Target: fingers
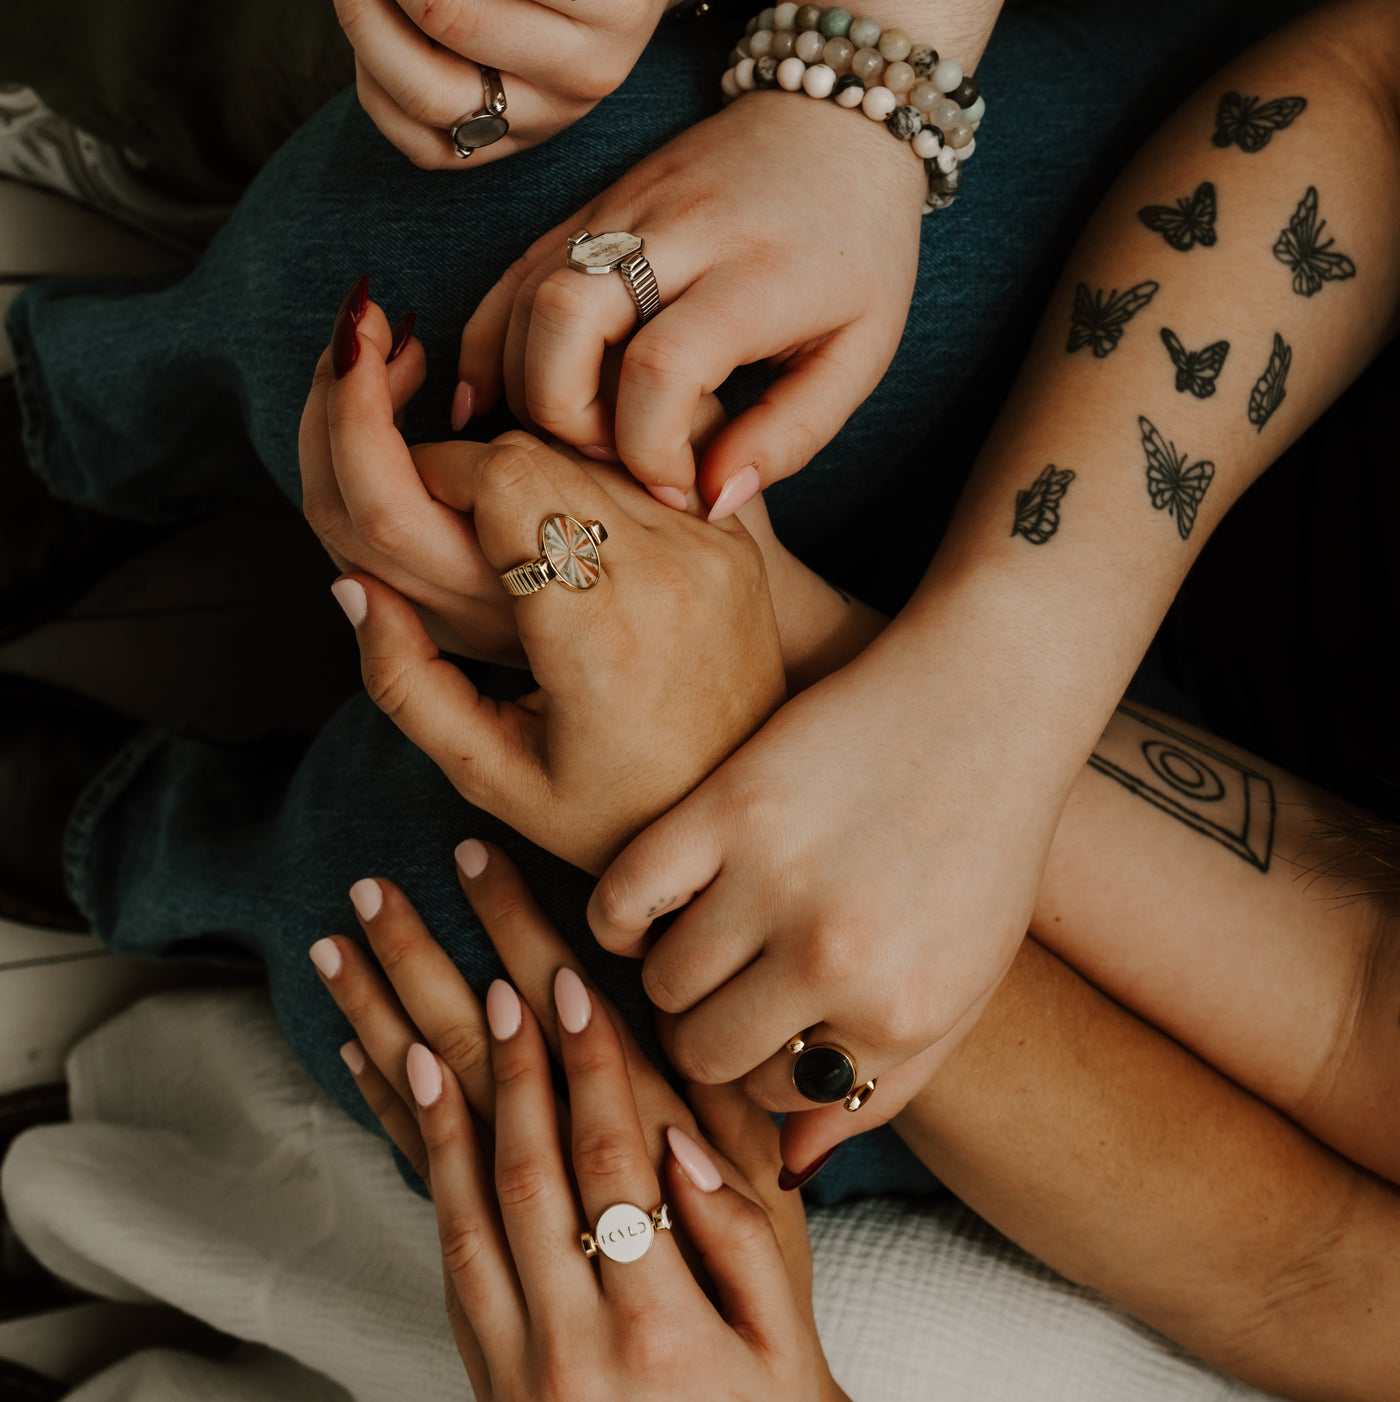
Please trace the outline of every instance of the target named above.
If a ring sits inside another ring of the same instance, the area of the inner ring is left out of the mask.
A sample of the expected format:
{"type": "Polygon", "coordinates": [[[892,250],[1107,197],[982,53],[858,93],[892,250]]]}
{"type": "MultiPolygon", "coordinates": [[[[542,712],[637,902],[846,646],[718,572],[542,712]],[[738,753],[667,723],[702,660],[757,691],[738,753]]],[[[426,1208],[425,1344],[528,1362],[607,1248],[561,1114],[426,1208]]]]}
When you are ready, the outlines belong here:
{"type": "MultiPolygon", "coordinates": [[[[430,1173],[427,1156],[416,1117],[399,1089],[388,1077],[383,1069],[369,1058],[362,1042],[356,1038],[340,1048],[341,1059],[355,1080],[359,1092],[389,1138],[411,1164],[424,1184],[430,1188],[430,1173]]],[[[401,1060],[394,1068],[406,1085],[404,1067],[401,1060]]]]}

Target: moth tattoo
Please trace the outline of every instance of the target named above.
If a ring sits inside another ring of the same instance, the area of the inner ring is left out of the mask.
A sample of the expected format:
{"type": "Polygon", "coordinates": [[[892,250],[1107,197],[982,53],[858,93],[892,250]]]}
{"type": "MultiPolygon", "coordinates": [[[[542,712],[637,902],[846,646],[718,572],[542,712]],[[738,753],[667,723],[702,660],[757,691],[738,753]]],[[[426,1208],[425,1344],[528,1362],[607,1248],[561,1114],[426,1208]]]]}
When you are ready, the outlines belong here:
{"type": "Polygon", "coordinates": [[[1280,334],[1274,333],[1273,348],[1265,371],[1251,392],[1248,411],[1249,421],[1260,431],[1286,397],[1285,382],[1291,364],[1292,348],[1285,344],[1280,334]]]}
{"type": "Polygon", "coordinates": [[[1105,301],[1103,289],[1098,289],[1091,295],[1086,284],[1082,282],[1076,286],[1067,351],[1073,353],[1088,345],[1096,358],[1104,358],[1117,347],[1128,321],[1152,300],[1159,287],[1156,281],[1146,281],[1119,293],[1115,288],[1105,301]]]}
{"type": "Polygon", "coordinates": [[[1140,416],[1139,423],[1147,464],[1147,487],[1153,507],[1174,516],[1181,540],[1188,539],[1195,522],[1198,508],[1213,478],[1215,465],[1207,460],[1188,465],[1186,455],[1178,453],[1174,444],[1167,442],[1149,420],[1140,416]]]}
{"type": "Polygon", "coordinates": [[[1175,207],[1164,205],[1150,205],[1138,210],[1138,216],[1147,228],[1162,235],[1171,247],[1184,252],[1198,244],[1204,247],[1213,246],[1217,240],[1215,225],[1217,207],[1215,187],[1211,181],[1200,183],[1192,196],[1177,199],[1175,207]]]}
{"type": "Polygon", "coordinates": [[[1028,489],[1017,491],[1012,536],[1021,535],[1033,544],[1044,544],[1057,532],[1060,522],[1059,509],[1069,485],[1075,478],[1073,470],[1056,468],[1053,464],[1047,466],[1028,489]]]}
{"type": "Polygon", "coordinates": [[[1293,270],[1293,289],[1298,295],[1310,297],[1319,291],[1324,281],[1351,279],[1356,275],[1355,265],[1349,257],[1331,250],[1334,239],[1320,240],[1327,221],[1318,221],[1318,195],[1315,187],[1310,186],[1273,247],[1274,256],[1293,270]]]}
{"type": "Polygon", "coordinates": [[[1176,371],[1175,385],[1178,392],[1189,392],[1199,400],[1213,396],[1216,390],[1216,380],[1229,351],[1229,342],[1222,340],[1211,344],[1198,351],[1188,352],[1172,329],[1163,327],[1160,332],[1161,338],[1174,364],[1176,371]]]}
{"type": "Polygon", "coordinates": [[[1307,107],[1307,99],[1300,97],[1283,97],[1266,102],[1231,91],[1223,95],[1218,106],[1213,144],[1222,149],[1236,143],[1244,152],[1257,153],[1268,144],[1274,133],[1289,126],[1307,107]]]}

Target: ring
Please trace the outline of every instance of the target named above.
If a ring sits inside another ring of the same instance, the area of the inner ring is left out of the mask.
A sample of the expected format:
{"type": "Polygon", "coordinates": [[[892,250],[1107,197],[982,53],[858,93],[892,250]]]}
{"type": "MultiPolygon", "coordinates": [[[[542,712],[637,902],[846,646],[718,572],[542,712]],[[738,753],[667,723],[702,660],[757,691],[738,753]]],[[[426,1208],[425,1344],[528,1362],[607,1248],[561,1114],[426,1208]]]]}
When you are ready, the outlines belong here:
{"type": "Polygon", "coordinates": [[[657,1232],[672,1230],[668,1206],[664,1202],[650,1214],[631,1204],[615,1204],[604,1211],[593,1231],[579,1234],[585,1257],[593,1258],[600,1253],[615,1262],[628,1263],[641,1259],[650,1249],[657,1232]]]}
{"type": "Polygon", "coordinates": [[[875,1091],[877,1082],[874,1078],[859,1086],[856,1062],[846,1050],[833,1044],[807,1044],[800,1034],[786,1043],[786,1049],[793,1055],[792,1078],[795,1089],[807,1099],[824,1105],[843,1101],[847,1110],[853,1113],[859,1110],[875,1091]]]}
{"type": "Polygon", "coordinates": [[[509,132],[509,123],[504,115],[507,109],[507,102],[498,70],[482,65],[481,70],[483,104],[481,108],[462,117],[450,128],[450,135],[456,156],[461,159],[468,159],[476,149],[495,143],[509,132]]]}
{"type": "Polygon", "coordinates": [[[644,323],[660,310],[660,295],[654,272],[643,252],[644,242],[640,236],[626,232],[610,232],[595,236],[583,228],[567,238],[567,267],[589,274],[607,274],[615,271],[621,274],[638,312],[640,322],[644,323]]]}
{"type": "Polygon", "coordinates": [[[581,523],[568,515],[556,514],[544,518],[539,527],[540,553],[538,557],[513,567],[499,577],[510,594],[518,597],[533,594],[555,580],[569,589],[582,592],[592,588],[602,576],[600,546],[609,537],[606,528],[598,520],[581,523]]]}

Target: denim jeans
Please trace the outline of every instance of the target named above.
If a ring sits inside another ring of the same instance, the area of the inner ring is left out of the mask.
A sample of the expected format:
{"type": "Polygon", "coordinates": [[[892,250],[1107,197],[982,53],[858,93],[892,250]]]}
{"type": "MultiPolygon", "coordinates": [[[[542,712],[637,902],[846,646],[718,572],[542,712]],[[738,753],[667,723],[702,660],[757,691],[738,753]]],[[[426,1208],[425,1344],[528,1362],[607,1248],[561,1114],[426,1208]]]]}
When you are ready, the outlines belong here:
{"type": "MultiPolygon", "coordinates": [[[[55,281],[28,289],[10,313],[31,461],[58,494],[104,511],[146,520],[184,520],[266,490],[267,475],[298,500],[297,426],[311,372],[344,289],[364,270],[391,319],[415,307],[430,374],[406,416],[409,441],[443,438],[461,323],[517,253],[672,135],[715,109],[724,56],[735,35],[701,26],[663,30],[625,85],[572,128],[537,149],[473,171],[420,172],[386,143],[346,92],[331,102],[268,163],[200,264],[187,274],[153,282],[55,281]]],[[[930,542],[1022,353],[1056,270],[1106,182],[1171,107],[1243,45],[1307,5],[1269,0],[1093,0],[1009,7],[977,73],[990,108],[959,203],[925,221],[918,284],[897,358],[873,395],[806,469],[767,494],[777,532],[812,565],[896,607],[927,564],[930,542]]],[[[346,892],[356,878],[376,873],[398,881],[478,991],[500,970],[454,879],[452,847],[474,834],[509,848],[552,916],[655,1053],[636,965],[599,952],[582,917],[591,881],[469,807],[362,695],[350,700],[301,754],[277,745],[231,748],[160,730],[138,736],[83,797],[70,828],[66,856],[71,894],[113,947],[145,955],[244,952],[267,965],[278,1015],[296,1054],[354,1116],[368,1115],[336,1052],[350,1032],[312,971],[305,951],[323,933],[356,929],[346,892]]],[[[811,1187],[821,1201],[857,1192],[927,1190],[933,1180],[887,1130],[852,1142],[811,1187]]],[[[732,412],[758,396],[765,374],[751,368],[735,374],[720,393],[732,412]]],[[[879,213],[861,208],[858,192],[835,191],[866,238],[879,238],[879,213]]],[[[473,423],[473,437],[506,425],[473,423]]]]}

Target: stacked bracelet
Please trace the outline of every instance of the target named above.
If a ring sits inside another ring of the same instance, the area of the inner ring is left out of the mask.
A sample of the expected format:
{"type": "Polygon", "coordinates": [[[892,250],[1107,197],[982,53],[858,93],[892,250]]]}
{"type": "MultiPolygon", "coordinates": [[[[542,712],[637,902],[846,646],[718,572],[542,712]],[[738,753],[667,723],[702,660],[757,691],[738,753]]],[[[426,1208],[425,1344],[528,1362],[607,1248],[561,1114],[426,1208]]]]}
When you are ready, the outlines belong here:
{"type": "Polygon", "coordinates": [[[784,3],[766,10],[750,21],[746,33],[733,52],[721,88],[729,100],[749,90],[778,87],[860,110],[870,119],[883,122],[898,139],[907,141],[924,162],[929,182],[924,214],[951,206],[961,183],[962,165],[975,151],[975,134],[986,108],[975,79],[964,76],[957,61],[943,58],[929,45],[916,45],[902,29],[884,29],[870,17],[854,17],[846,8],[784,3]]]}

